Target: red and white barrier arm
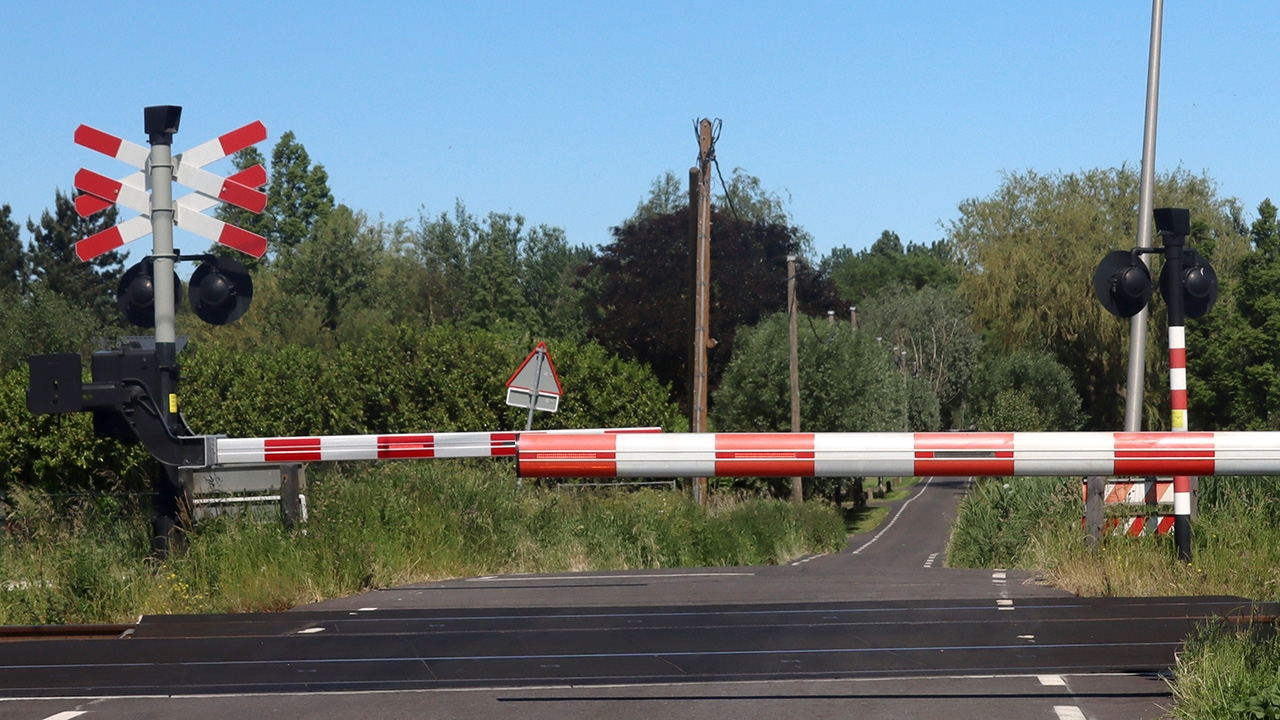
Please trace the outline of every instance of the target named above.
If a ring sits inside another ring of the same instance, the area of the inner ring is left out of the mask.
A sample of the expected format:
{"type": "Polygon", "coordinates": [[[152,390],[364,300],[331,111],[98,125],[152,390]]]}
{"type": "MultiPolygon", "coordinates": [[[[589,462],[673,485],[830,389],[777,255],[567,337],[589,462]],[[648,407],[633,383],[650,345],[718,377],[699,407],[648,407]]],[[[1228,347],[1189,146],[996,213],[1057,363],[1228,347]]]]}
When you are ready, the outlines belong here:
{"type": "Polygon", "coordinates": [[[471,432],[300,437],[248,438],[214,438],[214,458],[208,459],[208,465],[227,466],[284,462],[306,462],[452,458],[515,457],[518,436],[564,433],[579,435],[605,435],[661,433],[661,428],[596,429],[522,432],[471,432]]]}
{"type": "Polygon", "coordinates": [[[734,433],[630,435],[547,434],[522,436],[518,441],[517,472],[521,477],[604,477],[979,476],[1280,475],[1280,432],[1076,432],[1072,433],[734,433]]]}

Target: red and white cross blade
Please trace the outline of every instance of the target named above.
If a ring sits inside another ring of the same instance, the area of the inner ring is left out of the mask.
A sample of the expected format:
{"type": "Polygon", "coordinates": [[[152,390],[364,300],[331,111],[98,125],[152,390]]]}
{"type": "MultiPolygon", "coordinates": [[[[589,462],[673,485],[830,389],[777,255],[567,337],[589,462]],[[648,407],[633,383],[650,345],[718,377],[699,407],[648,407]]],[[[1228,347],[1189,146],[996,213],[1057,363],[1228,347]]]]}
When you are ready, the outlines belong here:
{"type": "Polygon", "coordinates": [[[75,176],[73,183],[75,188],[104,200],[112,202],[144,214],[150,212],[150,197],[146,191],[130,183],[115,180],[89,170],[81,168],[75,176]]]}
{"type": "Polygon", "coordinates": [[[113,202],[99,198],[93,195],[85,193],[76,196],[74,201],[76,210],[81,217],[85,218],[102,211],[114,205],[113,202]]]}
{"type": "Polygon", "coordinates": [[[182,161],[188,164],[200,167],[230,155],[267,139],[267,129],[261,121],[255,121],[190,149],[181,154],[182,161]]]}
{"type": "Polygon", "coordinates": [[[149,217],[141,216],[131,219],[78,241],[75,246],[76,255],[83,261],[89,261],[103,254],[114,250],[132,241],[150,234],[152,230],[149,217]]]}
{"type": "MultiPolygon", "coordinates": [[[[75,248],[77,255],[82,261],[89,261],[104,253],[114,250],[127,243],[145,236],[151,232],[150,214],[143,214],[77,242],[75,248]]],[[[237,232],[223,230],[218,234],[230,242],[223,243],[257,257],[254,252],[265,252],[265,239],[252,233],[242,236],[237,232]]],[[[199,193],[191,193],[176,200],[177,214],[182,215],[200,214],[218,204],[218,200],[199,193]]],[[[237,173],[230,178],[246,184],[266,184],[266,172],[262,165],[255,165],[237,173]]],[[[76,204],[78,212],[83,207],[100,207],[89,215],[114,204],[89,193],[76,197],[76,204]]],[[[144,181],[142,173],[134,173],[121,180],[121,185],[131,185],[138,189],[144,181]]]]}
{"type": "Polygon", "coordinates": [[[83,124],[78,126],[74,134],[75,143],[119,160],[140,169],[144,168],[149,157],[149,150],[145,147],[83,124]]]}
{"type": "Polygon", "coordinates": [[[211,240],[240,251],[259,259],[266,252],[267,240],[262,236],[197,212],[191,212],[180,205],[175,215],[175,224],[179,227],[211,240]]]}
{"type": "MultiPolygon", "coordinates": [[[[267,176],[265,168],[259,163],[231,175],[227,180],[238,183],[248,188],[259,188],[267,183],[267,176]]],[[[111,207],[114,203],[91,194],[79,194],[75,199],[75,206],[78,214],[82,217],[88,217],[111,207]]],[[[131,184],[142,188],[145,181],[143,173],[138,172],[121,179],[121,184],[131,184]]],[[[207,210],[217,204],[212,198],[208,198],[208,202],[204,203],[197,211],[207,210]]],[[[186,196],[177,202],[182,203],[190,196],[186,196]]]]}
{"type": "Polygon", "coordinates": [[[265,208],[267,197],[265,193],[239,183],[231,179],[225,179],[194,165],[188,164],[179,160],[176,164],[174,178],[176,182],[194,189],[199,192],[232,204],[258,214],[265,208]]]}

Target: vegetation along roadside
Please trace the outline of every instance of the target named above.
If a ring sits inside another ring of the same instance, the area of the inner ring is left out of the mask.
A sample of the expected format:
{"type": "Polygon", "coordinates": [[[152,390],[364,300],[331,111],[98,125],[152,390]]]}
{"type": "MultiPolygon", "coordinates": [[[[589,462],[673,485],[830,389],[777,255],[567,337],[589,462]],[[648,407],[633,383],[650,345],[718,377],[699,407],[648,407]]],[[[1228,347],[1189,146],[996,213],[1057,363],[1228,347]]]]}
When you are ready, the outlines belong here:
{"type": "MultiPolygon", "coordinates": [[[[1236,595],[1260,601],[1280,602],[1280,478],[1200,478],[1199,516],[1193,521],[1194,563],[1179,563],[1171,537],[1140,537],[1106,536],[1097,549],[1086,546],[1081,520],[1083,508],[1079,478],[984,479],[977,481],[961,505],[951,539],[948,565],[960,567],[1015,567],[1030,570],[1049,584],[1086,596],[1236,595]]],[[[1246,628],[1223,624],[1202,628],[1179,653],[1172,683],[1176,703],[1172,713],[1179,718],[1280,717],[1280,644],[1273,624],[1262,622],[1246,628]]]]}
{"type": "Polygon", "coordinates": [[[152,557],[146,508],[119,502],[118,496],[84,496],[67,500],[39,490],[11,488],[6,502],[7,530],[0,542],[0,624],[127,622],[144,613],[237,612],[275,610],[398,584],[484,574],[780,563],[805,554],[836,551],[845,545],[842,517],[829,504],[725,497],[705,511],[677,492],[646,490],[631,492],[566,492],[528,484],[518,490],[508,467],[492,461],[366,465],[318,469],[309,488],[310,519],[302,529],[286,530],[280,523],[244,518],[219,518],[196,525],[185,550],[158,564],[152,557]]]}

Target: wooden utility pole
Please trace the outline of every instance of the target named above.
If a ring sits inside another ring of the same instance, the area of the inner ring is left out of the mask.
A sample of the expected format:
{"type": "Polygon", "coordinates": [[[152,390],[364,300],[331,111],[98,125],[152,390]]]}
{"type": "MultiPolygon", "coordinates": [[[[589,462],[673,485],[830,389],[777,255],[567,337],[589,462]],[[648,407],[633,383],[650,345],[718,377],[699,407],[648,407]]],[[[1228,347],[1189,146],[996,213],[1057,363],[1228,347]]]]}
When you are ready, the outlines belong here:
{"type": "MultiPolygon", "coordinates": [[[[710,236],[711,163],[714,159],[713,122],[705,118],[698,122],[698,166],[690,169],[690,205],[691,215],[690,248],[692,291],[692,344],[690,362],[691,415],[690,432],[707,432],[708,369],[707,350],[714,343],[709,334],[710,236]]],[[[693,478],[694,500],[704,507],[707,503],[707,477],[693,478]]]]}
{"type": "MultiPolygon", "coordinates": [[[[789,327],[789,370],[791,413],[791,432],[796,433],[800,432],[800,399],[799,392],[797,310],[795,285],[796,277],[796,255],[787,255],[787,307],[789,327]]],[[[791,478],[792,488],[792,502],[803,503],[802,478],[795,476],[791,478]]]]}

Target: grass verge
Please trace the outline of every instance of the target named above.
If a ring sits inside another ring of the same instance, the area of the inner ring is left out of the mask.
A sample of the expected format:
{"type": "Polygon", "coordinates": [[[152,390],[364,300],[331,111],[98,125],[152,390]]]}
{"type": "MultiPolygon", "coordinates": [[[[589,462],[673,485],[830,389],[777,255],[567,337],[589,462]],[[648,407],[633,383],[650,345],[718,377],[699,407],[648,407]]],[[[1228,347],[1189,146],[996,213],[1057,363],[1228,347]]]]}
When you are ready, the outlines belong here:
{"type": "Polygon", "coordinates": [[[188,538],[186,551],[161,564],[149,559],[149,525],[144,509],[83,503],[58,508],[49,496],[15,487],[9,494],[6,531],[0,541],[0,625],[130,621],[142,613],[269,611],[397,584],[484,574],[780,563],[804,554],[839,550],[846,540],[840,515],[830,505],[755,499],[726,499],[707,512],[677,494],[655,490],[626,493],[567,493],[527,486],[518,492],[506,466],[486,462],[383,464],[325,468],[315,474],[308,495],[311,518],[305,529],[289,531],[275,522],[221,518],[201,524],[188,538]]]}
{"type": "Polygon", "coordinates": [[[1178,654],[1172,686],[1175,702],[1171,712],[1173,717],[1188,720],[1227,718],[1246,718],[1269,719],[1280,718],[1280,677],[1276,674],[1280,665],[1280,642],[1273,626],[1261,626],[1239,629],[1218,625],[1200,629],[1188,639],[1182,652],[1178,654]]]}
{"type": "MultiPolygon", "coordinates": [[[[1087,547],[1080,519],[1083,509],[1078,479],[1021,479],[1011,480],[982,479],[962,502],[952,536],[948,565],[962,567],[1015,567],[1031,570],[1053,585],[1085,596],[1237,595],[1260,601],[1280,601],[1280,480],[1272,478],[1202,478],[1200,495],[1201,513],[1193,522],[1193,564],[1179,562],[1172,536],[1140,537],[1107,536],[1097,548],[1087,547]]],[[[1179,718],[1280,718],[1280,641],[1271,625],[1243,629],[1215,626],[1201,629],[1178,655],[1173,688],[1176,704],[1172,711],[1179,718]]]]}

